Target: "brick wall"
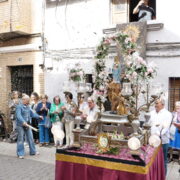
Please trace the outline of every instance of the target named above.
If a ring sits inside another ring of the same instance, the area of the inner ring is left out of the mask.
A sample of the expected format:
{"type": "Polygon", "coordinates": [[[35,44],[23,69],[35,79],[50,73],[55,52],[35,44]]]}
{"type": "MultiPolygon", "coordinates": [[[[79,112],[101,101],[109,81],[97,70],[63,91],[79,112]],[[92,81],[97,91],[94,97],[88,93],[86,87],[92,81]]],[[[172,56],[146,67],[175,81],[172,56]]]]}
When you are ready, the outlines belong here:
{"type": "Polygon", "coordinates": [[[8,104],[9,94],[11,91],[11,76],[10,69],[9,67],[13,66],[32,65],[33,65],[33,81],[34,91],[35,91],[40,94],[43,94],[44,92],[44,74],[42,70],[39,66],[39,64],[42,60],[42,52],[38,51],[33,51],[35,52],[28,52],[12,53],[0,54],[0,65],[1,69],[0,76],[1,76],[0,81],[0,109],[5,113],[7,118],[6,117],[5,123],[7,128],[10,129],[10,126],[11,122],[8,117],[9,111],[8,104]],[[21,61],[19,61],[19,58],[21,58],[21,61]]]}
{"type": "MultiPolygon", "coordinates": [[[[42,5],[43,0],[9,0],[4,2],[0,2],[0,37],[1,39],[0,44],[0,48],[6,47],[13,50],[13,46],[26,45],[30,44],[41,45],[41,41],[42,25],[43,10],[42,5]],[[38,37],[31,37],[32,33],[40,36],[38,37]],[[30,35],[25,37],[24,35],[30,35]]],[[[34,91],[40,94],[44,93],[44,74],[42,70],[39,66],[42,62],[42,51],[38,50],[37,51],[17,52],[13,51],[13,53],[4,53],[0,54],[0,110],[6,115],[5,124],[7,129],[10,130],[10,126],[11,122],[8,117],[9,111],[8,104],[9,94],[11,91],[11,76],[10,67],[13,66],[33,65],[33,83],[34,91]]]]}
{"type": "Polygon", "coordinates": [[[19,32],[17,33],[24,34],[32,34],[41,32],[42,28],[41,24],[42,20],[42,0],[7,0],[9,1],[1,2],[0,3],[0,33],[19,32]]]}

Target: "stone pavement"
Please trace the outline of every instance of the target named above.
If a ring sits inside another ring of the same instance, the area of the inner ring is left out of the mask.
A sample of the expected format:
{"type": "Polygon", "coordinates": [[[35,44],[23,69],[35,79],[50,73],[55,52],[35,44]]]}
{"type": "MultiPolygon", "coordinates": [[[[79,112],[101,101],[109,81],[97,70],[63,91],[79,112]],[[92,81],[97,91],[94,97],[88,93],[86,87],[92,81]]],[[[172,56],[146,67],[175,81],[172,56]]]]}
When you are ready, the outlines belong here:
{"type": "Polygon", "coordinates": [[[43,147],[40,148],[36,145],[38,152],[40,152],[40,155],[32,156],[29,155],[29,148],[25,145],[26,153],[25,159],[18,159],[16,155],[16,143],[14,143],[0,142],[0,180],[41,180],[39,179],[48,180],[54,180],[55,178],[55,155],[56,149],[53,147],[43,147]]]}
{"type": "MultiPolygon", "coordinates": [[[[50,180],[54,180],[55,178],[55,154],[56,150],[53,146],[47,147],[41,147],[36,146],[38,151],[41,154],[36,156],[31,156],[28,154],[29,150],[27,146],[25,149],[26,149],[26,154],[25,159],[18,159],[16,156],[16,143],[12,143],[2,142],[0,140],[0,180],[50,180]]],[[[180,174],[178,170],[180,166],[177,162],[171,162],[168,166],[168,171],[166,180],[180,180],[180,174]]]]}

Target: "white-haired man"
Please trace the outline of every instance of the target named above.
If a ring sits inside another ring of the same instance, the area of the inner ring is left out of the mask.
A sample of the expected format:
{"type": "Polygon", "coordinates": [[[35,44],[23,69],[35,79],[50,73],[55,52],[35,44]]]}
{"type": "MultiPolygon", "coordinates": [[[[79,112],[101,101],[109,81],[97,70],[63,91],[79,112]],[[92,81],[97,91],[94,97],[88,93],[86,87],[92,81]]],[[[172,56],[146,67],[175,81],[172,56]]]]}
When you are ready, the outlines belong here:
{"type": "Polygon", "coordinates": [[[29,104],[30,98],[28,95],[24,95],[22,98],[22,103],[17,106],[16,111],[16,123],[17,127],[16,128],[18,133],[17,144],[17,156],[21,159],[23,159],[25,154],[24,149],[24,138],[26,134],[28,145],[29,143],[30,155],[34,155],[38,154],[36,151],[36,150],[33,138],[32,131],[28,126],[28,123],[31,123],[31,118],[35,118],[39,119],[40,118],[42,119],[43,117],[38,115],[31,110],[29,104]]]}
{"type": "Polygon", "coordinates": [[[165,109],[165,100],[163,99],[157,99],[155,103],[155,110],[151,111],[151,117],[149,123],[150,121],[151,129],[151,134],[155,134],[159,136],[161,138],[163,150],[164,156],[164,161],[165,171],[167,174],[167,157],[168,149],[170,138],[170,134],[169,130],[172,120],[172,115],[169,111],[165,109]]]}
{"type": "Polygon", "coordinates": [[[92,97],[89,97],[87,101],[88,105],[88,106],[84,112],[84,114],[82,114],[82,118],[86,120],[86,122],[85,129],[89,129],[91,123],[96,121],[98,119],[98,115],[100,111],[99,110],[99,109],[94,101],[92,97]]]}

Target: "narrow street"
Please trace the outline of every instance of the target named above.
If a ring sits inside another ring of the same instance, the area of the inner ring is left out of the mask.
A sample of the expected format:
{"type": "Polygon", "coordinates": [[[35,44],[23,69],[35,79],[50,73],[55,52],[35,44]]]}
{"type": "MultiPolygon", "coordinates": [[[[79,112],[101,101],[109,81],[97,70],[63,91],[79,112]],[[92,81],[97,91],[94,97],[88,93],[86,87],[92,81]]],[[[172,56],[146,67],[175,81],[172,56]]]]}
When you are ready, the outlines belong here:
{"type": "Polygon", "coordinates": [[[53,147],[42,147],[40,148],[37,146],[38,153],[39,151],[41,155],[33,156],[28,155],[28,148],[26,145],[26,154],[25,159],[18,159],[16,155],[16,143],[12,143],[12,144],[5,142],[0,142],[0,180],[33,180],[41,180],[39,179],[48,180],[54,180],[55,178],[55,148],[53,147]]]}

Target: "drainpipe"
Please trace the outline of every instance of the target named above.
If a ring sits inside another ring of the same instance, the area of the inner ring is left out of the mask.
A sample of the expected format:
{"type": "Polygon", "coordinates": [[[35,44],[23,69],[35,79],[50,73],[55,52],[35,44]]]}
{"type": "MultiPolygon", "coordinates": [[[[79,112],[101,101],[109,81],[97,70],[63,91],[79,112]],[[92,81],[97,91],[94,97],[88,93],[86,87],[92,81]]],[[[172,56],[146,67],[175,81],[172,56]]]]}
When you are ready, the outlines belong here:
{"type": "Polygon", "coordinates": [[[46,41],[44,33],[45,29],[45,18],[46,4],[46,0],[42,0],[42,36],[41,34],[42,44],[43,58],[42,64],[39,64],[39,65],[43,70],[45,67],[45,60],[46,46],[46,41]]]}

